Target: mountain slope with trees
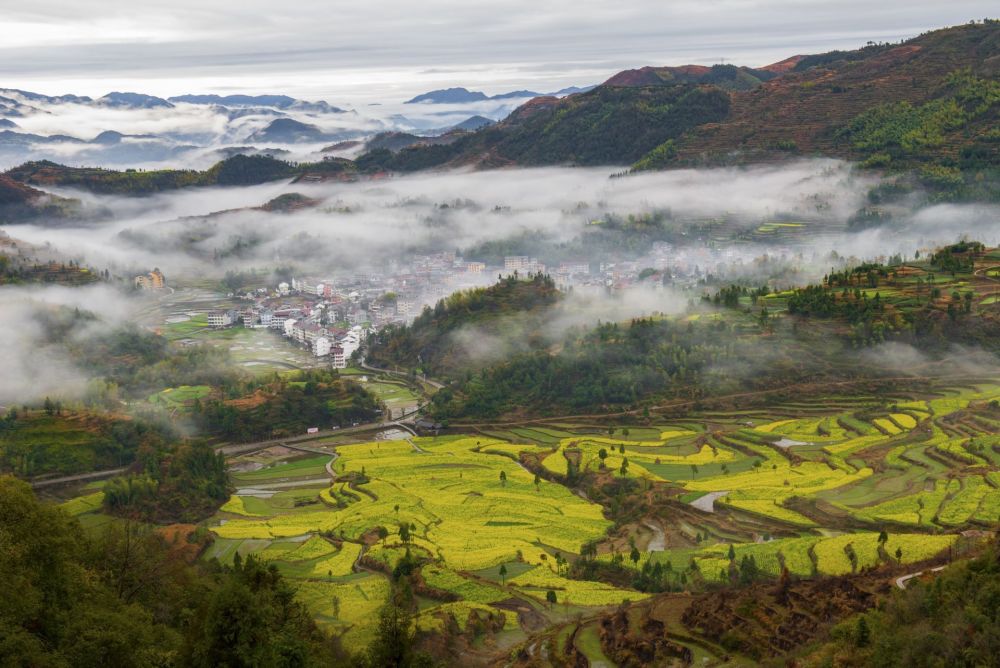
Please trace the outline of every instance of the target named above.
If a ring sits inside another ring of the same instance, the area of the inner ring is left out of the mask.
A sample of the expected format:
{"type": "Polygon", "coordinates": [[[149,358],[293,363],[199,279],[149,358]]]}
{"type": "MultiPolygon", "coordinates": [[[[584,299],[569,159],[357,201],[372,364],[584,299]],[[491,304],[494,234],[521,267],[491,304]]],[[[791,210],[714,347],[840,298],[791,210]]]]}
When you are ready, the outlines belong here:
{"type": "Polygon", "coordinates": [[[950,191],[953,197],[990,197],[990,189],[959,188],[959,184],[994,178],[1000,144],[996,132],[1000,67],[1000,21],[986,21],[934,31],[898,44],[869,44],[861,49],[794,57],[765,70],[732,67],[648,67],[621,72],[591,91],[563,98],[541,97],[529,101],[499,123],[444,146],[411,147],[394,155],[375,150],[357,160],[360,170],[410,171],[438,167],[468,165],[487,168],[516,165],[629,165],[642,169],[777,161],[802,156],[828,156],[863,161],[869,166],[919,170],[927,185],[950,191]]]}

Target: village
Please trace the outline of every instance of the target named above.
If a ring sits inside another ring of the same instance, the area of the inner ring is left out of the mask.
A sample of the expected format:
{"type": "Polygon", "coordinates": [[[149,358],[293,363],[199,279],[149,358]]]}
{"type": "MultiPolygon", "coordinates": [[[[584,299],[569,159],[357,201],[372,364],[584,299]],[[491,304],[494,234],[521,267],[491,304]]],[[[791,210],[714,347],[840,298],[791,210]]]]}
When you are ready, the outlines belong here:
{"type": "MultiPolygon", "coordinates": [[[[324,275],[290,276],[276,284],[241,289],[226,295],[226,303],[218,303],[206,313],[208,329],[219,330],[237,327],[272,331],[332,368],[346,369],[368,336],[386,326],[407,324],[442,298],[457,291],[490,285],[500,276],[526,277],[543,272],[551,276],[560,290],[582,297],[611,296],[633,290],[690,290],[722,268],[761,261],[752,249],[713,249],[703,245],[678,246],[656,241],[642,258],[625,260],[615,259],[595,263],[582,258],[548,265],[537,257],[515,255],[503,257],[503,265],[465,259],[451,251],[414,255],[407,261],[389,260],[381,271],[374,268],[359,272],[324,275]]],[[[166,279],[158,268],[132,279],[137,290],[166,290],[166,279]]],[[[794,251],[784,248],[771,249],[773,259],[783,259],[794,251]]]]}

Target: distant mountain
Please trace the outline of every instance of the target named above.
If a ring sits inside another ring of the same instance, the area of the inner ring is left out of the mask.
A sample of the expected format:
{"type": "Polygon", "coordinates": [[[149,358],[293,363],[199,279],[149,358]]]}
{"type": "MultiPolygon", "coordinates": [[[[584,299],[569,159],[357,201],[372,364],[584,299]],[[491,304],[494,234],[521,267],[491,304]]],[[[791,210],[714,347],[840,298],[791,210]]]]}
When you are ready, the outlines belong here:
{"type": "Polygon", "coordinates": [[[0,144],[15,145],[47,144],[56,143],[87,143],[82,140],[77,138],[65,135],[53,135],[47,136],[30,133],[21,133],[8,130],[0,131],[0,144]]]}
{"type": "Polygon", "coordinates": [[[495,121],[480,115],[476,115],[452,126],[448,130],[453,130],[474,131],[487,126],[493,125],[495,121]]]}
{"type": "Polygon", "coordinates": [[[125,139],[159,140],[157,136],[148,134],[140,135],[133,135],[125,134],[115,131],[104,131],[91,140],[90,143],[108,146],[120,144],[125,139]]]}
{"type": "Polygon", "coordinates": [[[313,102],[296,99],[286,95],[242,95],[238,94],[221,96],[214,94],[188,94],[168,98],[170,102],[175,102],[205,105],[216,105],[224,107],[271,107],[279,109],[319,113],[346,113],[343,109],[333,106],[324,101],[313,102]]]}
{"type": "Polygon", "coordinates": [[[431,104],[459,104],[484,101],[491,99],[480,91],[471,91],[463,87],[452,88],[436,90],[418,95],[405,102],[405,104],[430,103],[431,104]]]}
{"type": "Polygon", "coordinates": [[[268,106],[282,108],[290,106],[296,102],[295,98],[284,95],[242,95],[238,94],[221,96],[216,94],[187,94],[168,98],[170,102],[180,102],[193,104],[230,106],[268,106]]]}
{"type": "Polygon", "coordinates": [[[96,100],[96,103],[102,106],[117,108],[138,109],[173,108],[174,105],[165,99],[141,93],[127,92],[112,92],[96,100]]]}
{"type": "Polygon", "coordinates": [[[303,142],[319,142],[330,138],[320,129],[314,125],[288,118],[277,118],[266,127],[252,134],[248,139],[252,142],[296,143],[303,142]]]}
{"type": "Polygon", "coordinates": [[[56,104],[72,103],[81,104],[87,104],[93,102],[92,98],[85,96],[80,96],[69,94],[57,96],[52,96],[16,89],[0,89],[0,96],[8,97],[22,101],[39,103],[56,104]]]}
{"type": "Polygon", "coordinates": [[[559,97],[574,94],[587,92],[595,88],[595,85],[581,87],[575,86],[564,88],[551,94],[551,95],[559,97]]]}
{"type": "Polygon", "coordinates": [[[19,126],[11,120],[7,119],[0,119],[0,128],[16,128],[19,126]]]}
{"type": "Polygon", "coordinates": [[[529,98],[541,96],[541,93],[528,90],[518,90],[510,92],[496,95],[487,98],[491,100],[498,100],[520,98],[529,98]]]}
{"type": "Polygon", "coordinates": [[[545,94],[529,90],[520,90],[489,96],[480,91],[471,91],[462,87],[457,87],[432,91],[417,96],[409,100],[405,104],[425,103],[430,104],[461,104],[485,101],[494,101],[525,98],[532,98],[546,95],[563,96],[591,90],[594,86],[586,87],[568,87],[554,93],[545,94]]]}

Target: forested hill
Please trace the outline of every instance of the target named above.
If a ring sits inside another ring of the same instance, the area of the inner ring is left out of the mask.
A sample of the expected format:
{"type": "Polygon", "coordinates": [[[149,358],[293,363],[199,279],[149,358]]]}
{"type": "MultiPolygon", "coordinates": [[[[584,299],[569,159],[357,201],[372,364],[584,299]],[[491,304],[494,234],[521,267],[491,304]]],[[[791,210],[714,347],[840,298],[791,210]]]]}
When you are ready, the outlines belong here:
{"type": "Polygon", "coordinates": [[[433,309],[427,308],[408,326],[387,327],[374,336],[369,349],[369,359],[379,365],[419,370],[436,375],[448,375],[481,365],[482,361],[500,358],[508,348],[514,347],[525,350],[544,346],[545,342],[538,332],[551,314],[550,310],[562,297],[550,277],[539,274],[525,280],[510,276],[489,287],[458,292],[437,303],[433,309]]]}
{"type": "Polygon", "coordinates": [[[236,155],[219,162],[205,171],[168,169],[143,171],[133,169],[122,171],[98,168],[70,167],[45,160],[25,163],[0,175],[3,183],[23,184],[40,188],[57,186],[79,189],[99,194],[141,196],[190,187],[254,185],[282,179],[292,178],[308,173],[334,174],[354,171],[354,165],[347,160],[331,159],[316,163],[294,164],[267,156],[236,155]]]}
{"type": "MultiPolygon", "coordinates": [[[[694,401],[712,397],[739,396],[745,402],[779,392],[794,392],[795,386],[876,380],[913,372],[912,360],[921,360],[922,369],[946,368],[950,356],[976,351],[991,363],[1000,348],[1000,311],[997,307],[998,283],[992,274],[1000,261],[1000,251],[976,242],[961,242],[911,262],[897,256],[885,264],[865,264],[828,275],[821,284],[775,293],[765,287],[731,286],[709,295],[688,315],[602,324],[589,331],[568,336],[557,345],[517,351],[475,372],[460,376],[433,397],[431,411],[441,420],[479,419],[507,415],[602,414],[630,410],[636,413],[665,401],[694,401]],[[910,361],[901,367],[889,350],[909,350],[910,361]],[[879,352],[864,352],[888,343],[898,347],[879,352]]],[[[427,319],[420,330],[425,338],[432,321],[427,319]]]]}
{"type": "Polygon", "coordinates": [[[0,174],[0,224],[18,222],[35,219],[44,216],[55,218],[63,217],[72,213],[78,213],[80,202],[46,194],[42,191],[19,182],[4,174],[0,174]]]}
{"type": "Polygon", "coordinates": [[[860,49],[796,57],[763,71],[723,66],[692,72],[690,68],[644,68],[620,73],[592,91],[563,98],[541,97],[529,101],[500,123],[464,137],[447,146],[413,147],[394,154],[376,150],[357,159],[358,168],[409,171],[439,166],[472,165],[480,167],[569,164],[635,165],[641,169],[762,161],[817,155],[866,160],[873,166],[931,167],[931,177],[955,180],[955,170],[976,171],[996,166],[1000,159],[1000,136],[996,131],[1000,96],[1000,21],[988,21],[930,32],[900,44],[870,44],[860,49]]]}

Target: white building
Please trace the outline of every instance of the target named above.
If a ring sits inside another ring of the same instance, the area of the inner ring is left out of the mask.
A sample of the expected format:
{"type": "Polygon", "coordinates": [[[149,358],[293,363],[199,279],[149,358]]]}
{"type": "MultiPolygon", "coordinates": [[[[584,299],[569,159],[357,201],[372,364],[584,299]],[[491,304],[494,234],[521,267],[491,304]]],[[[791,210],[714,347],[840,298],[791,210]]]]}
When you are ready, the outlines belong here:
{"type": "Polygon", "coordinates": [[[210,327],[217,328],[222,328],[231,326],[234,323],[230,312],[224,311],[216,311],[208,314],[207,320],[210,327]]]}
{"type": "Polygon", "coordinates": [[[285,337],[292,337],[294,332],[294,328],[297,321],[293,318],[289,318],[284,321],[283,330],[285,337]]]}
{"type": "Polygon", "coordinates": [[[286,282],[282,282],[278,284],[278,293],[283,296],[288,295],[290,291],[290,285],[286,282]]]}
{"type": "Polygon", "coordinates": [[[331,341],[325,336],[319,336],[312,341],[312,351],[315,357],[323,357],[329,355],[331,351],[331,341]]]}
{"type": "Polygon", "coordinates": [[[545,265],[540,263],[537,258],[526,256],[506,256],[504,268],[506,273],[511,274],[516,271],[520,274],[544,273],[545,269],[545,265]]]}
{"type": "Polygon", "coordinates": [[[258,311],[252,307],[248,307],[242,311],[241,317],[244,327],[248,328],[252,328],[257,324],[258,316],[258,311]]]}
{"type": "Polygon", "coordinates": [[[346,362],[347,358],[344,353],[344,350],[341,346],[337,345],[332,347],[330,351],[331,359],[331,367],[339,369],[346,368],[346,362]]]}

